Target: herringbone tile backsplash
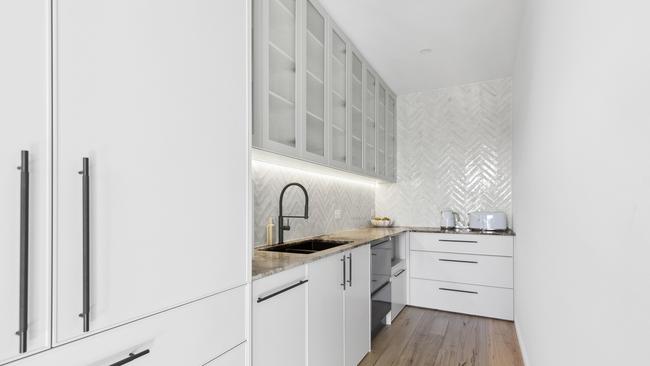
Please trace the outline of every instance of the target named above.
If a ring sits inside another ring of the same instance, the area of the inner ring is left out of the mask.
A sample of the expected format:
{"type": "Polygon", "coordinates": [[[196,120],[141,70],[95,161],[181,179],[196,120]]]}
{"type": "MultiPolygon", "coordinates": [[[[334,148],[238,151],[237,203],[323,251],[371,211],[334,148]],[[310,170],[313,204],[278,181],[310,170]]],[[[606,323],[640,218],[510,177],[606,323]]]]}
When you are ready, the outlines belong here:
{"type": "MultiPolygon", "coordinates": [[[[277,222],[279,198],[282,189],[287,183],[296,182],[303,184],[309,193],[309,220],[297,219],[290,219],[291,230],[285,232],[285,240],[314,236],[344,230],[368,226],[370,217],[375,205],[375,189],[374,185],[349,181],[300,171],[295,169],[282,167],[254,161],[252,165],[252,173],[254,204],[254,242],[256,246],[264,244],[266,239],[266,231],[265,226],[269,217],[273,218],[275,226],[274,231],[274,242],[277,242],[277,222]],[[341,210],[341,218],[335,219],[335,210],[341,210]]],[[[302,191],[297,187],[292,187],[287,190],[284,199],[284,215],[303,215],[304,200],[302,191]]]]}
{"type": "Polygon", "coordinates": [[[399,225],[439,226],[440,210],[448,208],[460,213],[463,223],[467,223],[466,213],[478,210],[498,210],[507,212],[510,224],[512,217],[511,201],[512,151],[512,82],[509,78],[405,95],[398,98],[397,184],[378,184],[375,196],[377,214],[393,217],[399,225]]]}

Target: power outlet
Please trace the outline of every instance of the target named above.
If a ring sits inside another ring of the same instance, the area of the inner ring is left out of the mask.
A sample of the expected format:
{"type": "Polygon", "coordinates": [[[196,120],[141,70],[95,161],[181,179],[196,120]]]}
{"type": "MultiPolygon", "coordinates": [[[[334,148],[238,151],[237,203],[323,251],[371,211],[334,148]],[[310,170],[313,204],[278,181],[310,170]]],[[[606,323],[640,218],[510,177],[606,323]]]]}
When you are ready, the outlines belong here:
{"type": "Polygon", "coordinates": [[[341,217],[342,213],[340,209],[336,209],[334,212],[334,218],[337,219],[341,219],[341,217]]]}

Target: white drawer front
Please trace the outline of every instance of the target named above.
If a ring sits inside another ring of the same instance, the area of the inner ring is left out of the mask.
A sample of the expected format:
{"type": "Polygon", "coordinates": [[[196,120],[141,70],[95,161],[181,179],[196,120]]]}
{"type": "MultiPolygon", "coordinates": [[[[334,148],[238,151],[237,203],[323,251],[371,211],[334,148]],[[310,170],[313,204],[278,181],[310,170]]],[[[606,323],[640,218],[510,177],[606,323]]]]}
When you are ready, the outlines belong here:
{"type": "Polygon", "coordinates": [[[180,365],[197,366],[206,364],[220,355],[245,341],[245,312],[246,286],[241,287],[174,309],[67,344],[25,359],[14,365],[18,366],[64,365],[69,366],[106,366],[124,359],[131,353],[137,354],[146,350],[151,351],[131,363],[135,366],[176,366],[180,365]]]}
{"type": "Polygon", "coordinates": [[[420,279],[411,279],[411,304],[415,306],[475,315],[509,320],[513,320],[513,289],[508,289],[452,283],[448,282],[424,280],[420,279]]]}
{"type": "Polygon", "coordinates": [[[513,237],[509,236],[499,236],[481,235],[459,234],[418,233],[411,233],[410,249],[413,250],[474,254],[508,256],[513,256],[513,237]]]}
{"type": "Polygon", "coordinates": [[[512,257],[503,257],[476,255],[432,252],[410,251],[411,271],[411,278],[416,278],[490,286],[510,288],[513,288],[513,261],[512,257]]]}

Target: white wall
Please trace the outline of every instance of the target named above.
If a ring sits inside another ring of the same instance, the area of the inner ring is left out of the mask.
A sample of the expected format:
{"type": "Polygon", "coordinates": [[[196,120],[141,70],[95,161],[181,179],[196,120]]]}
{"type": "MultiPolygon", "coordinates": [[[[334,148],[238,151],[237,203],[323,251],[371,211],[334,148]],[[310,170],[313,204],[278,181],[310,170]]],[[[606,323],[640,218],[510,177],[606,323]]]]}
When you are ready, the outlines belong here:
{"type": "Polygon", "coordinates": [[[462,215],[464,223],[468,212],[480,210],[504,210],[511,218],[512,138],[512,83],[511,78],[505,78],[398,96],[397,109],[397,184],[379,184],[375,196],[377,215],[393,217],[398,225],[428,226],[439,226],[440,210],[450,208],[462,215]]]}
{"type": "Polygon", "coordinates": [[[513,165],[513,197],[516,237],[516,322],[530,366],[595,365],[637,365],[649,363],[650,327],[650,23],[650,5],[647,1],[529,0],[524,18],[514,82],[513,165]]]}

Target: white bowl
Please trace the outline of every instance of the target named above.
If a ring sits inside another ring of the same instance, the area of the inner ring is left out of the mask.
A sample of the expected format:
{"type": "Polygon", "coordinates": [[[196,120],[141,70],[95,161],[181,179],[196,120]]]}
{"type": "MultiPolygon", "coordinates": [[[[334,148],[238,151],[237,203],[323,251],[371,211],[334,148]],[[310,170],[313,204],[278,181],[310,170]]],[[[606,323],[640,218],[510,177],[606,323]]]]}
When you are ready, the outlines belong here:
{"type": "Polygon", "coordinates": [[[378,227],[388,227],[392,226],[393,222],[393,220],[379,220],[371,219],[370,221],[373,226],[378,227]]]}

